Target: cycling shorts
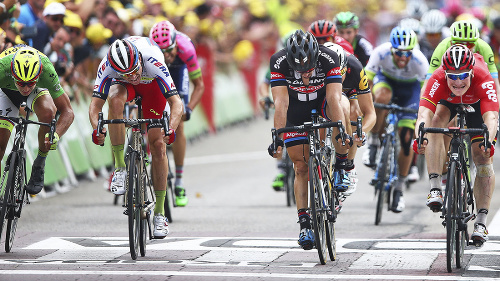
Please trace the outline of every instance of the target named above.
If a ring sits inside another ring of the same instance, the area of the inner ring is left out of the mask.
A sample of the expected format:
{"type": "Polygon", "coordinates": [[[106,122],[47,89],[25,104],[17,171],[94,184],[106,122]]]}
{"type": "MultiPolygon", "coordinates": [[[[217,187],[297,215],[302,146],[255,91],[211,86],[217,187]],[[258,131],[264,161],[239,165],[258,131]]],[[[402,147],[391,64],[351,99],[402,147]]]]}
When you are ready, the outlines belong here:
{"type": "Polygon", "coordinates": [[[143,118],[150,119],[158,119],[162,118],[164,109],[167,102],[160,89],[159,84],[155,81],[150,82],[152,83],[134,85],[120,81],[116,81],[112,84],[119,84],[125,87],[128,95],[127,102],[133,100],[136,96],[140,96],[142,98],[141,101],[143,118]]]}
{"type": "MultiPolygon", "coordinates": [[[[287,122],[286,127],[296,126],[301,125],[305,122],[311,122],[311,115],[310,113],[312,109],[316,109],[317,112],[319,112],[320,116],[330,121],[326,114],[326,110],[327,104],[326,98],[325,97],[321,103],[298,103],[303,106],[302,110],[296,107],[291,110],[290,106],[287,113],[288,116],[299,110],[302,112],[308,112],[308,114],[300,114],[303,116],[309,116],[308,118],[304,118],[304,117],[299,120],[292,122],[288,121],[292,118],[288,118],[287,122]]],[[[308,143],[307,132],[300,133],[296,132],[289,132],[283,134],[283,140],[286,147],[290,147],[298,145],[307,145],[308,143]]],[[[297,117],[298,114],[294,116],[297,117]]]]}
{"type": "MultiPolygon", "coordinates": [[[[481,128],[484,121],[482,117],[480,106],[480,101],[469,105],[474,108],[475,112],[467,113],[466,118],[466,124],[467,128],[481,128]]],[[[455,109],[455,104],[449,102],[445,100],[442,100],[437,103],[447,107],[450,111],[450,121],[455,117],[457,113],[455,109]]],[[[483,135],[471,135],[471,143],[479,142],[484,140],[483,135]]],[[[496,142],[497,138],[495,137],[493,144],[497,143],[496,142]]]]}
{"type": "MultiPolygon", "coordinates": [[[[414,109],[418,110],[420,99],[420,95],[421,83],[418,81],[411,82],[407,82],[397,81],[389,78],[384,75],[379,71],[375,76],[373,82],[373,93],[375,93],[378,88],[383,87],[391,90],[392,94],[392,98],[391,102],[400,106],[414,109]]],[[[408,122],[406,121],[401,122],[403,120],[414,120],[418,117],[416,113],[405,113],[401,112],[397,114],[401,124],[405,124],[408,122]]]]}

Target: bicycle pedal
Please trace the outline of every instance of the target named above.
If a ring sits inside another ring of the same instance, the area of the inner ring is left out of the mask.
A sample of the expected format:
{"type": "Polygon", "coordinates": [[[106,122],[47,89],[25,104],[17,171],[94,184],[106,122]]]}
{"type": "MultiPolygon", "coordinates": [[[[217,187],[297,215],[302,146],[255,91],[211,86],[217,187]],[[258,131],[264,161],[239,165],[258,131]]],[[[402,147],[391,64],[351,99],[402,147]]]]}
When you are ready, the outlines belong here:
{"type": "Polygon", "coordinates": [[[446,220],[443,220],[442,223],[443,227],[446,227],[446,220]]]}
{"type": "Polygon", "coordinates": [[[125,209],[123,212],[124,215],[128,216],[128,209],[125,209]]]}

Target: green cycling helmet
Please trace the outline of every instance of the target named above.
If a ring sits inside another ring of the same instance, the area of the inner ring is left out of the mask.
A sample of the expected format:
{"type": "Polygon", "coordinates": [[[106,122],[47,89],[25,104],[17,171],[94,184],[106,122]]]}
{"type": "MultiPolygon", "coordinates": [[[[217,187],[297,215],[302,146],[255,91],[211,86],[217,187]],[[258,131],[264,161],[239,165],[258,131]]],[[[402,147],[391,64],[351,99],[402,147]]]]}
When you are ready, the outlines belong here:
{"type": "Polygon", "coordinates": [[[335,25],[336,23],[337,28],[351,28],[358,29],[359,27],[359,20],[358,16],[351,12],[339,12],[334,19],[335,25]]]}
{"type": "Polygon", "coordinates": [[[479,32],[477,27],[472,23],[466,20],[460,20],[462,21],[457,21],[452,24],[450,28],[451,34],[451,38],[452,42],[476,42],[479,37],[479,32]]]}

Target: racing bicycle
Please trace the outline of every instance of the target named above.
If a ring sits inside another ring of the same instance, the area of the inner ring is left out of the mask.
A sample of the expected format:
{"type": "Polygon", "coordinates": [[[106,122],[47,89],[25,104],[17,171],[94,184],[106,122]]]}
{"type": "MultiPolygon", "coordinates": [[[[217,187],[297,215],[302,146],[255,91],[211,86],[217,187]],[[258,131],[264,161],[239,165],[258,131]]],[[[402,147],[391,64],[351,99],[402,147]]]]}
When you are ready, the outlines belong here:
{"type": "Polygon", "coordinates": [[[345,143],[345,130],[341,121],[333,122],[327,122],[319,116],[316,110],[311,110],[312,122],[306,122],[302,125],[282,128],[278,129],[273,128],[272,133],[274,148],[276,152],[276,140],[281,133],[290,132],[308,132],[307,136],[309,145],[309,158],[308,162],[309,172],[309,197],[313,230],[315,237],[315,246],[318,252],[321,264],[326,264],[327,258],[327,248],[329,256],[333,262],[336,258],[336,245],[334,224],[336,220],[339,201],[339,194],[333,187],[333,167],[332,162],[335,159],[331,139],[331,135],[326,134],[326,138],[322,141],[320,137],[320,128],[326,128],[337,127],[340,131],[339,136],[342,136],[342,142],[345,143]]]}
{"type": "Polygon", "coordinates": [[[444,219],[442,224],[446,229],[446,248],[447,268],[448,272],[452,272],[453,260],[457,268],[461,268],[463,264],[464,248],[469,245],[469,237],[467,223],[471,220],[475,219],[473,190],[471,182],[471,178],[469,156],[469,147],[468,136],[483,135],[484,141],[480,146],[490,147],[488,127],[484,124],[482,128],[465,128],[465,119],[466,113],[475,112],[474,108],[469,105],[457,104],[455,108],[457,112],[457,127],[441,128],[424,127],[423,121],[419,126],[418,137],[418,145],[419,149],[424,139],[424,133],[437,133],[446,135],[451,137],[450,150],[449,148],[447,161],[448,172],[447,176],[446,189],[444,193],[442,213],[440,217],[444,219]]]}
{"type": "Polygon", "coordinates": [[[141,105],[141,100],[138,96],[135,101],[138,106],[139,119],[113,119],[107,120],[103,119],[103,112],[99,113],[97,132],[102,134],[102,129],[105,124],[123,124],[132,129],[128,143],[127,153],[125,159],[127,170],[127,176],[125,198],[123,207],[125,207],[124,213],[128,218],[129,246],[132,259],[136,261],[139,251],[142,258],[146,253],[147,234],[149,233],[149,240],[153,239],[152,224],[152,219],[151,214],[155,204],[155,196],[151,178],[147,168],[148,164],[147,152],[145,148],[144,136],[145,132],[142,127],[146,124],[160,124],[166,133],[168,131],[169,117],[165,110],[161,119],[141,119],[142,112],[141,105]]]}
{"type": "Polygon", "coordinates": [[[26,170],[26,155],[25,144],[28,125],[33,124],[41,126],[46,126],[50,128],[49,135],[49,141],[52,143],[54,136],[56,124],[56,120],[54,118],[51,123],[46,123],[29,120],[30,115],[32,111],[23,103],[21,106],[25,105],[26,117],[18,117],[0,116],[0,118],[9,120],[15,124],[15,134],[13,146],[11,151],[7,158],[5,167],[3,171],[0,186],[0,237],[6,225],[5,251],[10,253],[14,240],[18,221],[21,215],[22,208],[25,204],[29,204],[29,197],[25,189],[27,183],[26,170]]]}
{"type": "Polygon", "coordinates": [[[381,145],[377,155],[377,165],[374,176],[370,183],[371,185],[375,186],[375,195],[377,199],[375,218],[375,225],[378,225],[381,221],[384,203],[387,203],[387,208],[390,212],[392,203],[391,198],[393,186],[397,181],[399,173],[398,164],[399,147],[398,124],[399,118],[397,113],[416,113],[419,111],[415,109],[401,107],[395,104],[386,104],[374,103],[375,108],[385,109],[389,111],[386,117],[386,124],[384,133],[382,135],[381,145]]]}

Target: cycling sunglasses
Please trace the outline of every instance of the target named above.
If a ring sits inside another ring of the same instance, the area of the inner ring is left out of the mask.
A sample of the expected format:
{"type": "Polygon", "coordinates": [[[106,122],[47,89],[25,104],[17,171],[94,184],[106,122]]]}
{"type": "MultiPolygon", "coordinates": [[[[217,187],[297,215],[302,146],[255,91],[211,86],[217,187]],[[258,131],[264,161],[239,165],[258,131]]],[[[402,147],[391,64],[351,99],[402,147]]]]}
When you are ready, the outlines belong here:
{"type": "Polygon", "coordinates": [[[18,86],[22,88],[25,87],[32,87],[36,85],[38,81],[38,80],[27,82],[23,81],[15,80],[15,82],[18,86]]]}
{"type": "Polygon", "coordinates": [[[400,57],[410,57],[412,54],[412,50],[404,50],[392,49],[393,54],[394,54],[400,57]]]}
{"type": "Polygon", "coordinates": [[[471,75],[472,70],[470,70],[470,71],[462,73],[454,74],[445,72],[445,73],[447,77],[448,78],[454,81],[459,80],[463,80],[467,78],[471,75]]]}
{"type": "Polygon", "coordinates": [[[164,53],[171,53],[174,49],[176,46],[176,42],[175,42],[167,48],[166,49],[162,49],[160,50],[164,53]]]}
{"type": "Polygon", "coordinates": [[[123,77],[128,78],[135,76],[138,73],[140,65],[139,64],[131,71],[127,73],[121,74],[119,74],[123,77]]]}

